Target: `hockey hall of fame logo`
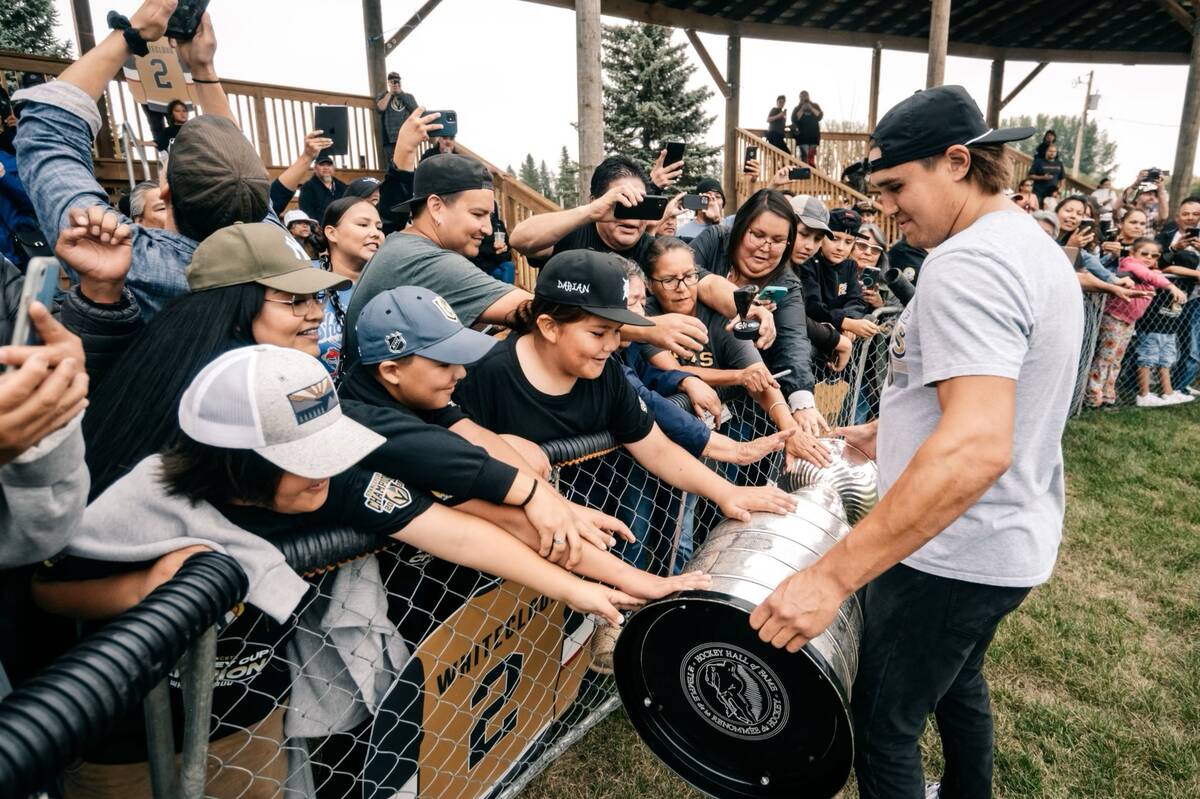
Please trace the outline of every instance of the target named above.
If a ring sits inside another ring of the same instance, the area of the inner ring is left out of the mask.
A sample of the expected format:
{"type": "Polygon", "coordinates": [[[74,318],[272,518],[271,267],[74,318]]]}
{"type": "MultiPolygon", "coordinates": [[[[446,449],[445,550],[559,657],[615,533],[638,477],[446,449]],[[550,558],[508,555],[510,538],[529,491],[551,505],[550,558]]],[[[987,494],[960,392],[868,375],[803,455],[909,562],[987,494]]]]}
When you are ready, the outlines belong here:
{"type": "Polygon", "coordinates": [[[772,737],[784,727],[789,715],[789,702],[775,673],[749,653],[729,644],[711,643],[693,648],[682,660],[680,675],[684,690],[697,713],[710,725],[732,736],[748,740],[762,740],[772,737]]]}

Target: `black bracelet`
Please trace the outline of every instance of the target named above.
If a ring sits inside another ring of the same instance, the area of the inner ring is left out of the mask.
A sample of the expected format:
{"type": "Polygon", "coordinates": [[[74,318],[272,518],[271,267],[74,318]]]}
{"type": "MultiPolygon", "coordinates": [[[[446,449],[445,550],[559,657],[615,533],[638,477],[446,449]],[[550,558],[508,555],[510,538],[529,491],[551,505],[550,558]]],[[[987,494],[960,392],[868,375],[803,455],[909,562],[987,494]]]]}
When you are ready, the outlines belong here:
{"type": "Polygon", "coordinates": [[[193,83],[202,84],[218,84],[221,82],[220,79],[210,80],[200,79],[193,77],[192,80],[193,83]]]}
{"type": "Polygon", "coordinates": [[[538,487],[539,481],[534,479],[533,485],[529,493],[523,502],[522,502],[516,507],[525,508],[532,499],[538,487]]]}

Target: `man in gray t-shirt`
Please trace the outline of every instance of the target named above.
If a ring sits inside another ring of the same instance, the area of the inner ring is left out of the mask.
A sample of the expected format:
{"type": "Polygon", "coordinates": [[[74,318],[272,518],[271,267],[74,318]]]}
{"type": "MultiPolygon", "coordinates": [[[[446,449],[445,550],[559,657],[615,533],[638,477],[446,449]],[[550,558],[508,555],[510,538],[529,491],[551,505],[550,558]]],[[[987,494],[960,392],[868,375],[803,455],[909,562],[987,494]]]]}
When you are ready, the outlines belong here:
{"type": "Polygon", "coordinates": [[[1069,410],[1084,328],[1078,285],[1063,252],[1003,196],[1009,170],[1003,142],[1029,137],[1033,129],[991,130],[963,88],[948,86],[921,91],[891,109],[874,131],[868,165],[884,211],[897,219],[907,242],[929,250],[917,292],[895,326],[878,425],[842,429],[847,440],[878,458],[883,498],[872,513],[815,565],[786,579],[750,618],[763,639],[793,651],[829,626],[841,602],[864,585],[865,626],[853,698],[858,786],[862,799],[926,797],[919,742],[930,714],[936,715],[946,763],[940,795],[959,797],[991,796],[992,726],[989,692],[980,668],[998,623],[1052,572],[1062,531],[1065,498],[1061,438],[1069,410]]]}

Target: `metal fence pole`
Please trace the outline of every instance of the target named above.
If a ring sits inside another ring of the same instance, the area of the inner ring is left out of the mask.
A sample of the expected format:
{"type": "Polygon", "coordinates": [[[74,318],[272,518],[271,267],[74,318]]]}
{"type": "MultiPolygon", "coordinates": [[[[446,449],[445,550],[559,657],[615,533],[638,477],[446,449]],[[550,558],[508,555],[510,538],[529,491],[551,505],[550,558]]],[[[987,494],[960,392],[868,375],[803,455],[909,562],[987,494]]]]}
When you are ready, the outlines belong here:
{"type": "Polygon", "coordinates": [[[215,673],[217,635],[215,626],[205,631],[196,642],[185,654],[182,660],[181,677],[184,702],[184,728],[179,795],[184,799],[202,799],[206,782],[210,719],[212,711],[212,698],[215,673]]]}
{"type": "Polygon", "coordinates": [[[168,676],[158,683],[146,696],[143,707],[147,739],[147,753],[154,799],[176,799],[179,795],[179,786],[175,763],[174,740],[168,676]]]}

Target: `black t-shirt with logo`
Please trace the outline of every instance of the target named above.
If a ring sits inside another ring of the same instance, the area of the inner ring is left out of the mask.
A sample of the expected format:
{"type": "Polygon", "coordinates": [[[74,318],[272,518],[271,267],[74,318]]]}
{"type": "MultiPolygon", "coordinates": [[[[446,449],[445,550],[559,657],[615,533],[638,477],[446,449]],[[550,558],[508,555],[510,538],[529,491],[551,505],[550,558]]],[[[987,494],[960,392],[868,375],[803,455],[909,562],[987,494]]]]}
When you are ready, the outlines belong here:
{"type": "Polygon", "coordinates": [[[595,379],[579,379],[566,395],[551,395],[541,392],[530,383],[521,369],[516,352],[516,344],[520,337],[513,336],[497,345],[480,361],[469,369],[467,377],[458,384],[453,398],[475,422],[497,433],[518,435],[536,443],[600,432],[610,432],[619,444],[639,442],[650,433],[655,419],[612,358],[607,361],[600,376],[595,379]]]}
{"type": "MultiPolygon", "coordinates": [[[[603,253],[615,253],[634,261],[647,271],[646,253],[654,238],[645,232],[632,247],[624,250],[616,250],[609,246],[601,237],[594,222],[588,222],[567,234],[554,245],[553,254],[573,250],[590,250],[603,253]]],[[[545,261],[535,264],[539,268],[545,261]]]]}
{"type": "MultiPolygon", "coordinates": [[[[281,624],[251,605],[245,604],[226,615],[217,642],[210,739],[215,740],[254,725],[275,710],[290,691],[291,673],[283,652],[295,624],[281,624]]],[[[217,508],[232,524],[267,539],[295,529],[349,526],[360,532],[387,537],[403,528],[432,505],[430,495],[411,490],[402,482],[357,466],[331,479],[329,498],[321,509],[307,514],[283,514],[259,507],[227,505],[217,508]]],[[[83,754],[86,761],[104,764],[138,763],[147,760],[145,729],[140,705],[118,722],[97,746],[83,754]]],[[[97,579],[148,569],[154,562],[115,562],[66,557],[39,570],[44,580],[64,582],[97,579]]],[[[170,675],[172,713],[177,751],[182,743],[183,701],[178,672],[170,675]]],[[[315,593],[315,586],[295,610],[301,611],[315,593]]],[[[97,630],[103,623],[88,626],[97,630]]]]}

